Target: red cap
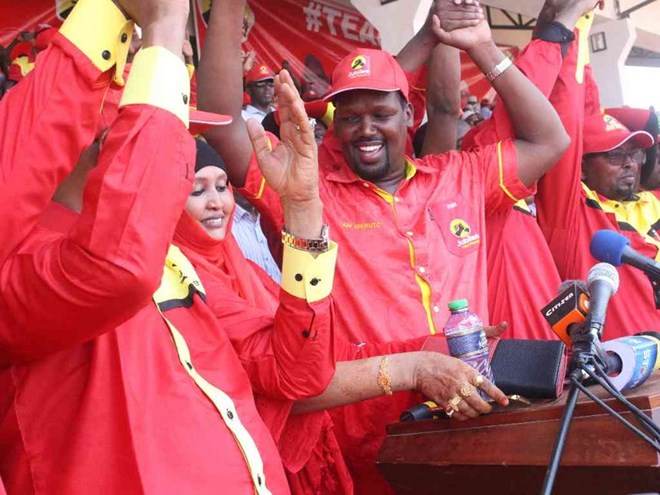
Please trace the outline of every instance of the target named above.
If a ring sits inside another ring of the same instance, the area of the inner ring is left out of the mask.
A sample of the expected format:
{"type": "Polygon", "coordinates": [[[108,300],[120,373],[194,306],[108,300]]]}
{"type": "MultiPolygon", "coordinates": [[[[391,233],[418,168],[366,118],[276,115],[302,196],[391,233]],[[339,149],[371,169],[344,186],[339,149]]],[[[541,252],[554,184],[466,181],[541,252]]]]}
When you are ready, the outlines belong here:
{"type": "Polygon", "coordinates": [[[361,48],[353,51],[341,60],[334,70],[332,77],[332,85],[330,91],[323,99],[329,100],[338,94],[346,91],[362,89],[389,92],[400,91],[406,100],[408,100],[409,86],[405,73],[398,63],[391,54],[382,50],[361,48]]]}
{"type": "Polygon", "coordinates": [[[266,80],[273,79],[275,74],[265,65],[256,65],[246,73],[245,78],[247,83],[257,82],[266,80]]]}
{"type": "Polygon", "coordinates": [[[30,56],[32,52],[33,44],[27,41],[23,41],[16,44],[12,49],[10,53],[10,60],[12,61],[22,56],[30,56]]]}
{"type": "Polygon", "coordinates": [[[654,139],[648,132],[642,131],[638,131],[632,132],[614,117],[607,114],[590,116],[585,119],[583,142],[584,148],[583,153],[586,154],[604,152],[610,151],[619,147],[631,139],[636,146],[643,148],[651,147],[654,143],[654,139]]]}

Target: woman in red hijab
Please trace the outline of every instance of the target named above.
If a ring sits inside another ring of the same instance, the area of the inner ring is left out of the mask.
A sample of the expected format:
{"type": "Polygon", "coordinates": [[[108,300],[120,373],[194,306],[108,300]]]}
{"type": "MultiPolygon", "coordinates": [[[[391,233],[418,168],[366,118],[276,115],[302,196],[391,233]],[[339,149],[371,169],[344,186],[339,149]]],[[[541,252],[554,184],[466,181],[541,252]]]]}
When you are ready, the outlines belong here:
{"type": "MultiPolygon", "coordinates": [[[[450,389],[451,385],[444,383],[437,369],[416,381],[407,379],[437,359],[452,359],[448,373],[470,374],[462,362],[436,353],[410,352],[389,357],[389,369],[383,373],[383,358],[365,359],[348,363],[351,368],[338,366],[334,381],[343,389],[348,381],[356,383],[350,394],[333,393],[333,383],[314,406],[298,407],[299,411],[318,411],[295,415],[293,401],[269,397],[268,378],[262,366],[265,356],[273,356],[271,345],[281,289],[262,269],[244,257],[231,233],[234,201],[222,158],[205,141],[197,140],[197,151],[194,187],[175,233],[174,242],[192,263],[206,290],[207,303],[230,337],[253,384],[258,409],[278,445],[293,494],[340,494],[353,493],[352,482],[335,439],[329,415],[322,409],[401,390],[419,390],[428,394],[431,381],[436,389],[450,389]],[[382,384],[383,376],[389,383],[382,384]]],[[[349,345],[335,344],[335,356],[341,359],[356,359],[360,357],[419,350],[424,339],[370,346],[366,352],[349,345]]],[[[456,417],[476,415],[489,409],[485,404],[475,404],[474,410],[463,400],[467,407],[458,411],[456,417]]],[[[484,389],[501,402],[505,398],[494,386],[487,384],[484,389]]]]}

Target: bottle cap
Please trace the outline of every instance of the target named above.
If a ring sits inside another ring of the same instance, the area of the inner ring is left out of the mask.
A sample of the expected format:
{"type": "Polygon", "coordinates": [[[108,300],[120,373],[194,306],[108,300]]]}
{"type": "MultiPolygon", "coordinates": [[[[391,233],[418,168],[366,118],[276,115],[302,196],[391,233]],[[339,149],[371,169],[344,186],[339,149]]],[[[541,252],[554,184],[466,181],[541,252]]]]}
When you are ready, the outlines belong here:
{"type": "Polygon", "coordinates": [[[456,311],[468,308],[468,300],[466,299],[460,299],[452,301],[448,304],[450,312],[451,311],[456,311]]]}

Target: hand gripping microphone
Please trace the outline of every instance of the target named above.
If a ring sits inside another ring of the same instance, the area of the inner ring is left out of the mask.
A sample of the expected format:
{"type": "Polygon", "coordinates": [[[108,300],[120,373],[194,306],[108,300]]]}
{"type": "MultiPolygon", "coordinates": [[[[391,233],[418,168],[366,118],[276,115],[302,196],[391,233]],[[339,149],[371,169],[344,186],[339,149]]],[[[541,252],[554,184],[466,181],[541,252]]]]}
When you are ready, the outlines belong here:
{"type": "Polygon", "coordinates": [[[558,289],[558,295],[553,300],[540,311],[556,335],[562,339],[569,349],[572,343],[570,335],[571,326],[585,322],[589,308],[589,291],[586,285],[581,280],[569,280],[563,282],[558,289]]]}
{"type": "Polygon", "coordinates": [[[590,269],[587,279],[587,285],[590,294],[589,307],[587,318],[588,331],[593,331],[602,339],[607,307],[610,297],[615,294],[619,286],[619,278],[617,270],[613,266],[608,263],[598,263],[590,269]]]}
{"type": "Polygon", "coordinates": [[[629,240],[623,235],[611,230],[600,230],[593,235],[590,245],[590,252],[595,259],[617,266],[624,264],[628,264],[641,270],[651,278],[660,281],[660,263],[637,252],[629,246],[629,240]]]}

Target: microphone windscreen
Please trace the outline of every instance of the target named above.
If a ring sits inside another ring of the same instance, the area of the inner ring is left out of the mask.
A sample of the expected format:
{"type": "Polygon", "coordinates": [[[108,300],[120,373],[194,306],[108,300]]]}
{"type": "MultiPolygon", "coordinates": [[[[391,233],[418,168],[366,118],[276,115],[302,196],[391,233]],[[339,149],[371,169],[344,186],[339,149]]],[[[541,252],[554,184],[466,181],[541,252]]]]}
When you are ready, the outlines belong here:
{"type": "Polygon", "coordinates": [[[606,262],[602,262],[593,266],[590,270],[586,281],[587,285],[591,290],[593,284],[598,281],[607,283],[612,289],[612,295],[617,292],[619,285],[619,277],[618,272],[614,266],[606,262]]]}
{"type": "Polygon", "coordinates": [[[612,230],[598,230],[593,236],[590,243],[590,251],[593,257],[598,260],[604,262],[609,263],[615,266],[620,266],[622,262],[622,257],[624,250],[629,244],[629,240],[624,236],[612,230]]]}

